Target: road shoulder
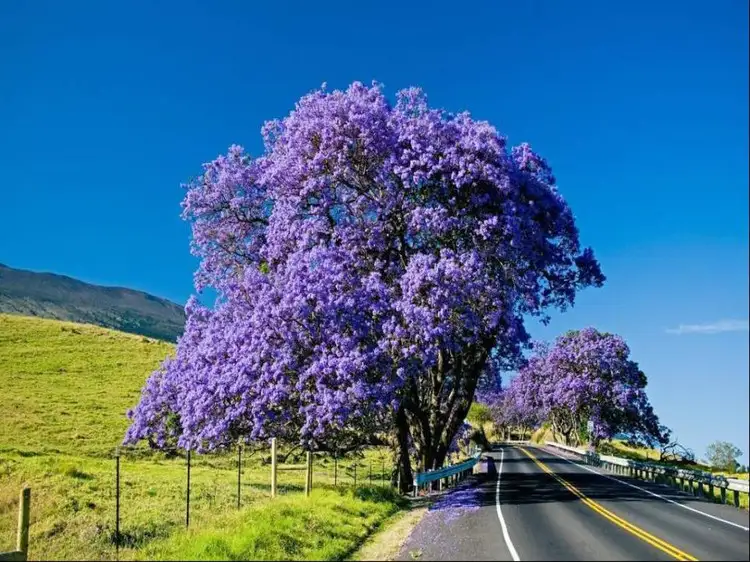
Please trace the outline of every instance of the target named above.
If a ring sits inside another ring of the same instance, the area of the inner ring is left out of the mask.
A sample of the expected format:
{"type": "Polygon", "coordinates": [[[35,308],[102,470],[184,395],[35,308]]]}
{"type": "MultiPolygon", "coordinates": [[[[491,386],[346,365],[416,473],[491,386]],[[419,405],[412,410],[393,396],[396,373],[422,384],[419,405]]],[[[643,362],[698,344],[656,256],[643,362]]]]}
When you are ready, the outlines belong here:
{"type": "Polygon", "coordinates": [[[398,513],[384,523],[382,528],[373,534],[354,554],[351,559],[357,561],[388,561],[395,560],[405,542],[413,530],[420,522],[428,510],[428,506],[419,506],[398,513]]]}

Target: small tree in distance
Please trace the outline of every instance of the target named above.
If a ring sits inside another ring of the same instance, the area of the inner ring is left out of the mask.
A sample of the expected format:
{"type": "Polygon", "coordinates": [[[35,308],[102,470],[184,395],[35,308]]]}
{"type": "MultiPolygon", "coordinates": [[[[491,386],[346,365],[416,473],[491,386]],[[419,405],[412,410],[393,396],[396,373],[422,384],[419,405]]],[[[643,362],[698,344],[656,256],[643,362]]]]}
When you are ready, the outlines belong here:
{"type": "Polygon", "coordinates": [[[729,472],[733,472],[737,469],[738,463],[737,458],[742,455],[742,451],[737,447],[729,442],[721,441],[717,441],[710,444],[707,448],[707,458],[712,467],[719,470],[729,472]]]}

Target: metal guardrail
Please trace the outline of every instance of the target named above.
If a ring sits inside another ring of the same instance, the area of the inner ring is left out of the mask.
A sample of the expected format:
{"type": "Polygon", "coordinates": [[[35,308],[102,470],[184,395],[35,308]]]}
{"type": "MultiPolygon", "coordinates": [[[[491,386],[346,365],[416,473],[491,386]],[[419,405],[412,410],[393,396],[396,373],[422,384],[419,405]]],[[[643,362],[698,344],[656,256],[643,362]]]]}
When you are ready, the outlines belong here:
{"type": "Polygon", "coordinates": [[[690,489],[695,493],[696,489],[692,483],[698,483],[697,491],[702,495],[704,485],[708,486],[708,496],[713,497],[713,487],[720,488],[722,503],[726,503],[726,490],[732,491],[734,496],[734,505],[739,508],[739,493],[750,493],[750,483],[745,480],[728,478],[708,472],[685,469],[607,455],[601,455],[583,448],[576,448],[553,442],[547,441],[546,445],[555,448],[580,456],[586,464],[603,467],[613,472],[650,481],[677,486],[679,480],[679,488],[684,489],[687,482],[690,489]]]}
{"type": "Polygon", "coordinates": [[[481,455],[481,451],[475,453],[472,457],[460,463],[449,465],[439,469],[416,473],[414,477],[413,486],[413,492],[415,496],[418,494],[420,486],[436,481],[440,481],[440,487],[442,490],[442,480],[448,478],[455,482],[465,478],[477,463],[481,455]]]}

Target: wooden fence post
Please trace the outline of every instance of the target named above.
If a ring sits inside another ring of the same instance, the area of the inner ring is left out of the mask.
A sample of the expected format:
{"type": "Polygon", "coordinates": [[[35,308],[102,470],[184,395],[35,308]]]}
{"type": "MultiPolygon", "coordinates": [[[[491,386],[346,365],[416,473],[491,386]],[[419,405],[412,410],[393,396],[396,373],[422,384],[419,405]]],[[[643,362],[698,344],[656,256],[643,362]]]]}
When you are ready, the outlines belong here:
{"type": "Polygon", "coordinates": [[[306,472],[305,495],[307,497],[309,497],[311,492],[312,486],[312,451],[307,451],[306,464],[306,472]]]}
{"type": "Polygon", "coordinates": [[[334,455],[334,487],[337,487],[337,456],[335,452],[334,455]]]}
{"type": "Polygon", "coordinates": [[[189,528],[190,514],[190,487],[191,465],[191,451],[189,448],[187,451],[187,473],[186,496],[186,528],[189,528]]]}
{"type": "Polygon", "coordinates": [[[277,445],[276,438],[272,438],[271,441],[271,496],[272,498],[276,497],[277,491],[277,445]]]}
{"type": "Polygon", "coordinates": [[[240,442],[238,445],[238,462],[237,485],[237,509],[239,510],[241,507],[241,482],[242,460],[242,445],[240,442]]]}
{"type": "Polygon", "coordinates": [[[119,561],[120,532],[120,451],[118,446],[116,453],[116,520],[115,535],[116,557],[119,561]]]}
{"type": "Polygon", "coordinates": [[[20,494],[20,500],[17,541],[17,550],[21,552],[24,560],[28,559],[29,536],[30,514],[30,501],[31,491],[29,487],[24,487],[20,494]]]}

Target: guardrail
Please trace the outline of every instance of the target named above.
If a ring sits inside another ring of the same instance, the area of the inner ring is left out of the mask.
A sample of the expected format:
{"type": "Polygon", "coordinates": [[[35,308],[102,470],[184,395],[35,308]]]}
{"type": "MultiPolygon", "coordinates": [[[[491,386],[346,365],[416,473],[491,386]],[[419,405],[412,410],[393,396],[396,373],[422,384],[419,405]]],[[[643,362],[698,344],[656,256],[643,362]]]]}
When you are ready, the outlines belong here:
{"type": "Polygon", "coordinates": [[[421,488],[419,487],[438,480],[439,490],[443,489],[443,480],[448,479],[448,485],[457,483],[467,477],[480,459],[481,451],[475,453],[472,457],[460,463],[449,465],[439,469],[416,473],[414,477],[413,486],[413,494],[416,498],[421,488]]]}
{"type": "Polygon", "coordinates": [[[694,495],[715,498],[714,488],[719,488],[721,503],[727,503],[727,490],[731,491],[733,496],[732,500],[735,507],[740,507],[739,493],[750,494],[750,483],[745,480],[728,478],[708,472],[685,469],[638,461],[607,455],[601,455],[583,448],[576,448],[553,442],[547,441],[546,445],[555,448],[580,456],[585,464],[602,467],[617,474],[633,477],[656,483],[670,485],[684,491],[691,491],[694,495]]]}

